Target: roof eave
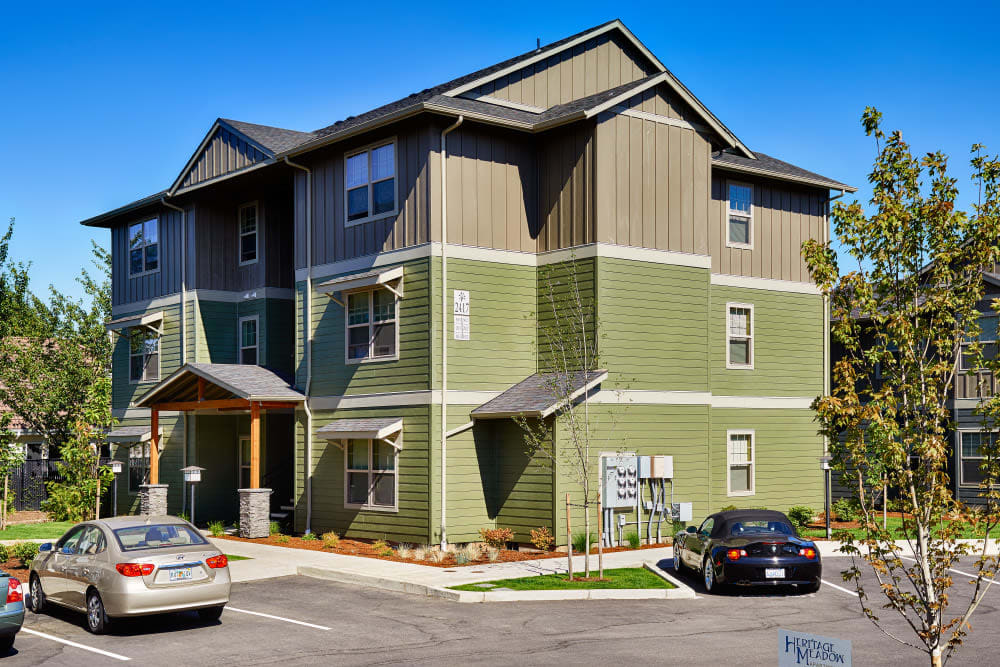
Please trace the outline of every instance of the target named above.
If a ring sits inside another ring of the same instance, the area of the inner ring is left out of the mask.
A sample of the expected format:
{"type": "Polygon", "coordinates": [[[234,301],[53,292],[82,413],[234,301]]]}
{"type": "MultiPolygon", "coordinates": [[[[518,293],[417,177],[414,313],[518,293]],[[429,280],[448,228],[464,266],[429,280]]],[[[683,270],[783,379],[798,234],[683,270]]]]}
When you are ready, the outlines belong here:
{"type": "Polygon", "coordinates": [[[711,164],[713,168],[718,168],[742,173],[746,173],[764,176],[780,180],[799,183],[828,189],[841,190],[852,193],[856,193],[858,188],[837,182],[800,177],[770,170],[745,166],[719,161],[713,159],[711,164]]]}
{"type": "MultiPolygon", "coordinates": [[[[418,114],[424,110],[424,103],[416,103],[409,106],[342,131],[331,133],[315,140],[306,142],[286,151],[275,154],[275,159],[280,160],[286,157],[292,157],[306,153],[366,132],[418,114]]],[[[451,112],[458,116],[459,112],[451,112]]]]}

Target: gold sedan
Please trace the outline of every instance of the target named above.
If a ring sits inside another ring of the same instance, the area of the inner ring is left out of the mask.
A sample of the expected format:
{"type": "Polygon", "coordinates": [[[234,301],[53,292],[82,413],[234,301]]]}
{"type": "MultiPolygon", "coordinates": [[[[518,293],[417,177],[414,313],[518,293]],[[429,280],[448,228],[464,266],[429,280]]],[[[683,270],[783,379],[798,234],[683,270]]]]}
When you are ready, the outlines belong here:
{"type": "Polygon", "coordinates": [[[203,537],[193,525],[181,519],[168,516],[142,516],[138,517],[119,517],[76,524],[56,542],[43,544],[31,566],[29,589],[29,609],[38,614],[50,603],[86,612],[88,631],[97,634],[106,633],[112,618],[197,610],[204,620],[217,621],[229,599],[231,582],[227,557],[203,537]]]}

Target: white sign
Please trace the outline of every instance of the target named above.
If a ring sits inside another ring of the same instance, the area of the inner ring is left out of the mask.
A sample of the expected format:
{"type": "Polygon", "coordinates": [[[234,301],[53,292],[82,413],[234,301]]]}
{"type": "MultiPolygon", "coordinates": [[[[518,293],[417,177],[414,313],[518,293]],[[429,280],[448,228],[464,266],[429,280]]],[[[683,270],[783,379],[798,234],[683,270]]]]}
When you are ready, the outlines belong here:
{"type": "Polygon", "coordinates": [[[812,634],[779,629],[778,638],[778,667],[808,666],[813,667],[851,667],[851,644],[849,640],[836,639],[812,634]]]}
{"type": "Polygon", "coordinates": [[[470,340],[470,299],[468,290],[454,290],[454,323],[453,327],[455,340],[470,340]]]}

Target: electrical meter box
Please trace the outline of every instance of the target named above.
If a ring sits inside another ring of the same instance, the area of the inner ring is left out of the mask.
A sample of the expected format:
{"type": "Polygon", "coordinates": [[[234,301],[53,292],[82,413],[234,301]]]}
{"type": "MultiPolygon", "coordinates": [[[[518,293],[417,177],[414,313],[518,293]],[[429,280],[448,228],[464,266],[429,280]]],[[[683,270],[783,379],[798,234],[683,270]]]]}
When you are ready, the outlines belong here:
{"type": "Polygon", "coordinates": [[[632,456],[609,456],[601,458],[603,487],[602,491],[602,503],[605,508],[635,508],[637,500],[639,486],[638,469],[638,457],[632,456]]]}
{"type": "Polygon", "coordinates": [[[673,457],[664,455],[654,455],[652,456],[643,456],[639,457],[640,478],[645,479],[672,479],[673,475],[673,457]]]}
{"type": "Polygon", "coordinates": [[[693,504],[690,502],[685,502],[683,503],[673,503],[672,506],[674,519],[683,522],[690,522],[693,518],[693,504]]]}

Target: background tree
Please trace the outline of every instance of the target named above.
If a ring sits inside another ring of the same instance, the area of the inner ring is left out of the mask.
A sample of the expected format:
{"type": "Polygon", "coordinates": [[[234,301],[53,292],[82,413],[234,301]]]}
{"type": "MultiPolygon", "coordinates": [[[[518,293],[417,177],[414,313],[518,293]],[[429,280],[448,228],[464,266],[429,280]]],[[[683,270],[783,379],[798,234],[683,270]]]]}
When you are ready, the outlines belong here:
{"type": "MultiPolygon", "coordinates": [[[[971,521],[978,540],[973,544],[957,542],[961,524],[952,520],[962,509],[950,493],[948,470],[951,416],[948,408],[964,343],[979,338],[978,314],[984,297],[983,271],[992,271],[1000,250],[1000,203],[997,160],[982,158],[980,146],[974,146],[973,166],[981,197],[970,215],[956,209],[957,181],[948,175],[946,156],[936,152],[915,159],[898,131],[886,136],[880,128],[881,114],[868,107],[862,121],[866,133],[875,138],[878,155],[868,180],[874,185],[869,216],[858,203],[837,203],[831,212],[835,231],[844,249],[856,260],[859,268],[841,276],[833,248],[815,241],[804,243],[804,253],[814,279],[831,301],[833,338],[844,350],[833,369],[833,393],[813,403],[836,463],[861,503],[863,538],[855,540],[843,535],[852,564],[843,577],[855,583],[864,613],[889,637],[927,653],[932,665],[943,665],[971,628],[969,621],[997,572],[997,557],[987,553],[987,537],[1000,518],[993,486],[998,480],[996,444],[986,445],[984,470],[987,505],[971,521]],[[900,491],[904,548],[880,523],[875,506],[877,493],[885,484],[900,491]],[[960,557],[972,554],[971,600],[952,610],[953,569],[960,557]],[[907,638],[892,631],[881,617],[880,608],[899,614],[912,631],[907,638]],[[871,570],[880,588],[869,592],[862,580],[862,569],[871,570]]],[[[969,351],[975,367],[1000,368],[974,346],[969,351]]],[[[984,397],[984,428],[998,410],[996,398],[984,397]]]]}
{"type": "Polygon", "coordinates": [[[550,394],[557,409],[553,417],[542,420],[520,416],[513,418],[525,434],[528,455],[538,455],[559,473],[566,475],[577,487],[584,517],[585,577],[590,575],[591,509],[596,503],[599,480],[599,461],[594,454],[596,441],[607,449],[614,436],[617,414],[613,409],[599,414],[590,409],[589,392],[580,392],[581,386],[588,384],[601,375],[598,335],[599,325],[594,300],[578,260],[574,257],[567,263],[547,265],[540,270],[539,279],[542,296],[538,315],[539,343],[539,370],[544,389],[550,394]],[[557,429],[561,437],[553,438],[557,429]]]}
{"type": "Polygon", "coordinates": [[[0,530],[6,529],[7,516],[13,511],[14,497],[10,492],[10,475],[21,466],[25,458],[24,447],[16,441],[10,427],[13,414],[9,412],[0,413],[0,478],[3,488],[0,506],[0,530]]]}

